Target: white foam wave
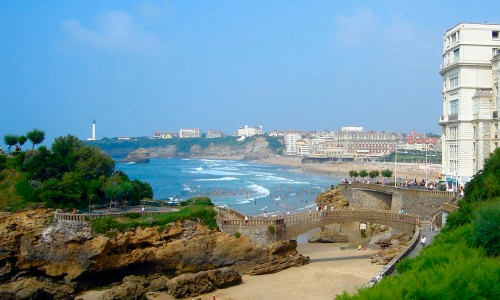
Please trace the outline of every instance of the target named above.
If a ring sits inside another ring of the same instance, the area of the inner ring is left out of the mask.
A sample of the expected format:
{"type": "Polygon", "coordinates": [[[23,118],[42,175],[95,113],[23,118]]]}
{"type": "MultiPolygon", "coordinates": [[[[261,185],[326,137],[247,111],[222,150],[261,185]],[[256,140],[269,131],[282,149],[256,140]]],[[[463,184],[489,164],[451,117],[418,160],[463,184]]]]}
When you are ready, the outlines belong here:
{"type": "Polygon", "coordinates": [[[250,201],[254,201],[253,200],[269,196],[270,195],[270,191],[266,188],[262,186],[253,183],[250,185],[246,187],[252,190],[253,190],[255,197],[253,197],[246,200],[250,201]]]}
{"type": "Polygon", "coordinates": [[[201,179],[197,179],[193,181],[228,181],[239,180],[238,178],[232,177],[223,177],[219,178],[213,178],[201,179]]]}
{"type": "Polygon", "coordinates": [[[215,169],[211,169],[205,170],[207,169],[203,169],[201,170],[197,170],[187,171],[187,173],[196,174],[203,174],[221,176],[242,176],[245,175],[240,173],[234,172],[229,172],[215,169]]]}
{"type": "Polygon", "coordinates": [[[277,201],[281,200],[281,198],[279,195],[278,197],[273,199],[273,200],[277,201]]]}

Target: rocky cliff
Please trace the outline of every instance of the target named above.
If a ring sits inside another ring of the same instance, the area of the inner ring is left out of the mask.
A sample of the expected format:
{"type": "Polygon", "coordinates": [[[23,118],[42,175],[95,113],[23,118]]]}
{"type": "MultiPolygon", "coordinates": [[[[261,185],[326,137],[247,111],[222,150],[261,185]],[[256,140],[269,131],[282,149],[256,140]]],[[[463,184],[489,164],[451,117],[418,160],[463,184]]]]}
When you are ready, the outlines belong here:
{"type": "Polygon", "coordinates": [[[335,209],[344,208],[349,206],[349,201],[345,199],[341,191],[336,188],[333,188],[322,193],[317,196],[315,201],[319,205],[331,207],[335,207],[335,209]]]}
{"type": "Polygon", "coordinates": [[[53,211],[39,209],[17,213],[0,213],[0,279],[3,284],[0,288],[0,298],[21,298],[21,294],[30,294],[25,290],[30,287],[39,287],[44,284],[43,288],[37,288],[34,293],[50,293],[52,298],[70,299],[76,291],[83,290],[96,286],[121,281],[126,275],[142,275],[156,278],[161,275],[171,278],[180,274],[201,272],[229,266],[239,273],[263,274],[278,271],[286,267],[302,265],[309,260],[296,252],[296,244],[284,242],[261,248],[245,237],[237,238],[208,228],[196,222],[171,223],[164,231],[156,227],[140,228],[110,237],[94,234],[88,224],[84,222],[66,221],[52,222],[53,211]]]}

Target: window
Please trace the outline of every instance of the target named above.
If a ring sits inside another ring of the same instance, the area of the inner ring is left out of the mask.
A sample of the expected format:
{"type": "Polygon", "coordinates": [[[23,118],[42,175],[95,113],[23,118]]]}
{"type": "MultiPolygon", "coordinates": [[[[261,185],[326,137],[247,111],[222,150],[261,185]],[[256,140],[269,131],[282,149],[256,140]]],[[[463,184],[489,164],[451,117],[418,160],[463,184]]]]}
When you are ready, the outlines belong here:
{"type": "Polygon", "coordinates": [[[492,48],[492,56],[494,56],[498,54],[500,54],[500,49],[498,48],[492,48]]]}
{"type": "Polygon", "coordinates": [[[492,39],[499,39],[499,31],[492,31],[492,39]]]}
{"type": "Polygon", "coordinates": [[[450,101],[449,114],[449,119],[452,120],[457,120],[458,118],[458,99],[455,99],[450,101]]]}
{"type": "Polygon", "coordinates": [[[454,62],[458,61],[460,56],[460,49],[455,49],[453,52],[453,54],[454,62]]]}
{"type": "Polygon", "coordinates": [[[449,78],[449,86],[450,90],[452,88],[456,88],[458,85],[458,76],[454,76],[454,77],[449,78]]]}

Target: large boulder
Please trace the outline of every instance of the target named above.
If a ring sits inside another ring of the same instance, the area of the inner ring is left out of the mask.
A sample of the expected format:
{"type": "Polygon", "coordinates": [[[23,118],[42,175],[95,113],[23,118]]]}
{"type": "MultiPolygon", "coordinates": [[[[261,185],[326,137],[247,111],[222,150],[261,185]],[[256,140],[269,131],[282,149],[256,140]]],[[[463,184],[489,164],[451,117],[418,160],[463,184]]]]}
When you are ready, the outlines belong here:
{"type": "Polygon", "coordinates": [[[146,295],[146,290],[144,286],[146,282],[144,278],[137,276],[128,276],[123,279],[123,283],[108,290],[102,295],[97,299],[102,300],[144,300],[148,299],[146,295]]]}
{"type": "Polygon", "coordinates": [[[331,230],[325,230],[323,231],[312,233],[308,240],[308,242],[313,243],[344,243],[348,242],[348,237],[347,235],[339,234],[335,231],[331,230]]]}
{"type": "Polygon", "coordinates": [[[190,297],[210,292],[215,290],[215,286],[213,284],[209,279],[206,271],[196,273],[184,274],[170,279],[167,283],[168,290],[170,294],[176,298],[181,298],[190,297]]]}
{"type": "Polygon", "coordinates": [[[74,291],[69,285],[61,285],[39,280],[34,278],[23,278],[16,281],[1,285],[0,286],[0,299],[7,300],[24,300],[22,299],[30,300],[59,299],[63,300],[68,299],[74,299],[74,291]]]}
{"type": "Polygon", "coordinates": [[[180,275],[169,280],[166,284],[171,295],[177,298],[191,297],[213,291],[217,288],[222,288],[232,286],[241,283],[242,278],[240,273],[233,269],[225,267],[225,268],[180,275]]]}
{"type": "Polygon", "coordinates": [[[209,279],[213,284],[217,288],[223,288],[235,285],[241,283],[242,279],[241,274],[237,271],[230,268],[227,267],[223,268],[212,270],[207,271],[207,275],[209,279]]]}

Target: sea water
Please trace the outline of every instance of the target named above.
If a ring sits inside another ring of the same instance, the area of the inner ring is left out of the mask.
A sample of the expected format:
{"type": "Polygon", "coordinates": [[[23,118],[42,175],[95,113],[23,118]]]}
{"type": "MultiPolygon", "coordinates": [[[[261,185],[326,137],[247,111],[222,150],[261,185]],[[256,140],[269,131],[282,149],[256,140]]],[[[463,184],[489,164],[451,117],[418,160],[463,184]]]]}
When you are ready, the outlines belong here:
{"type": "Polygon", "coordinates": [[[130,178],[148,182],[152,186],[155,199],[167,200],[175,197],[182,201],[195,196],[209,196],[215,205],[230,207],[242,213],[250,215],[261,215],[265,213],[269,215],[307,211],[315,206],[314,201],[317,195],[339,182],[339,178],[302,172],[295,168],[281,166],[267,165],[246,161],[199,159],[177,159],[155,158],[150,160],[150,164],[135,164],[117,163],[117,169],[125,172],[130,178]]]}

